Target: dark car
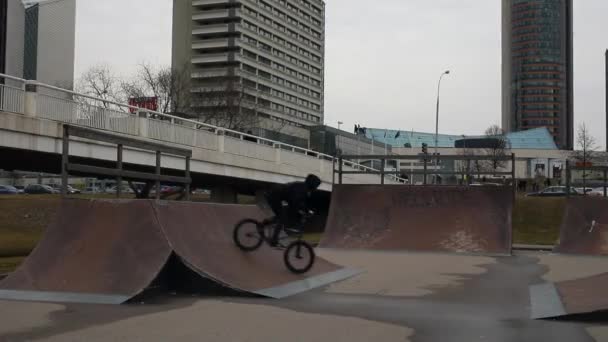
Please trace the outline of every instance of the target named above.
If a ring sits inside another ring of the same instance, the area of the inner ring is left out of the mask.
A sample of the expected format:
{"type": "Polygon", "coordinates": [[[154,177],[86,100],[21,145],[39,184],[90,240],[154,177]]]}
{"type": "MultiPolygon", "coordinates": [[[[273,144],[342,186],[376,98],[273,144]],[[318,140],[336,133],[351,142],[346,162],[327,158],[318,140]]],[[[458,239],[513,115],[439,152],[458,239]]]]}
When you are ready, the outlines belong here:
{"type": "Polygon", "coordinates": [[[14,195],[18,194],[18,190],[15,187],[6,185],[0,185],[0,194],[5,195],[14,195]]]}
{"type": "Polygon", "coordinates": [[[46,185],[36,184],[31,184],[26,187],[24,191],[27,194],[54,194],[59,193],[59,192],[51,187],[46,185]]]}
{"type": "MultiPolygon", "coordinates": [[[[549,187],[539,192],[527,194],[526,196],[533,197],[564,197],[568,195],[567,191],[567,187],[563,186],[552,186],[554,187],[549,187]]],[[[570,187],[570,195],[581,195],[580,191],[579,193],[575,188],[570,187]]]]}

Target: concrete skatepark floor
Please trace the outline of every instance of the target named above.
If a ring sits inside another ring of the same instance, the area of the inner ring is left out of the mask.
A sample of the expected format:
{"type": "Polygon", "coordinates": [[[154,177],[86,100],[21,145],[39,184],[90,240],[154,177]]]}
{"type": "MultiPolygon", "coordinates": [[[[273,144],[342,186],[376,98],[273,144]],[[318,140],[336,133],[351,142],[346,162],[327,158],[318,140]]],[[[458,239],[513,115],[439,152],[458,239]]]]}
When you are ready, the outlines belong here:
{"type": "Polygon", "coordinates": [[[328,260],[347,266],[361,268],[367,272],[348,280],[282,300],[233,297],[228,298],[171,296],[154,297],[140,303],[117,306],[51,304],[4,301],[0,303],[0,341],[114,341],[118,340],[163,341],[369,341],[601,341],[608,341],[608,322],[575,322],[548,320],[531,320],[528,286],[546,281],[560,281],[606,272],[607,258],[566,256],[533,252],[520,252],[512,257],[484,257],[447,254],[319,250],[319,254],[328,260]]]}

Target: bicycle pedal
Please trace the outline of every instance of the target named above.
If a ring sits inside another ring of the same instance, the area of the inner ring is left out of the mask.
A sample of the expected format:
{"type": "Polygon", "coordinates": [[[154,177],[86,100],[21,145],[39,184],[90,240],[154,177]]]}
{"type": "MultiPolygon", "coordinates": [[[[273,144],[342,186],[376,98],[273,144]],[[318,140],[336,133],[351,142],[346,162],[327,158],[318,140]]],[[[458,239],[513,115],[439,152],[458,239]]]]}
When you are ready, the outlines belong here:
{"type": "Polygon", "coordinates": [[[282,250],[286,249],[287,246],[284,245],[279,243],[280,244],[274,245],[276,246],[271,246],[271,248],[278,250],[282,250]]]}

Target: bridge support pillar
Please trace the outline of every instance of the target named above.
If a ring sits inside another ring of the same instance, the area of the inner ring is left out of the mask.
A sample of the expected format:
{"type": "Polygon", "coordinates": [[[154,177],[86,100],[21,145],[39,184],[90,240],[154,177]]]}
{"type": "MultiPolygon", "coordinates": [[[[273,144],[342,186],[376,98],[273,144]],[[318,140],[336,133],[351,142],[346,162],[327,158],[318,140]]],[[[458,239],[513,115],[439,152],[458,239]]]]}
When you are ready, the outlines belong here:
{"type": "Polygon", "coordinates": [[[237,204],[237,193],[235,189],[229,186],[217,186],[211,189],[211,202],[219,203],[232,204],[237,204]]]}
{"type": "Polygon", "coordinates": [[[281,163],[281,149],[282,151],[281,145],[277,144],[276,143],[273,147],[275,148],[275,163],[278,165],[282,164],[281,163]]]}
{"type": "Polygon", "coordinates": [[[147,113],[145,112],[138,111],[139,134],[140,137],[147,138],[148,136],[148,124],[147,113]]]}
{"type": "Polygon", "coordinates": [[[27,84],[26,87],[25,97],[24,110],[26,115],[29,116],[33,117],[37,116],[37,90],[35,85],[31,84],[27,84]]]}
{"type": "Polygon", "coordinates": [[[218,152],[223,153],[225,150],[225,137],[224,132],[219,132],[217,133],[218,141],[218,152]]]}

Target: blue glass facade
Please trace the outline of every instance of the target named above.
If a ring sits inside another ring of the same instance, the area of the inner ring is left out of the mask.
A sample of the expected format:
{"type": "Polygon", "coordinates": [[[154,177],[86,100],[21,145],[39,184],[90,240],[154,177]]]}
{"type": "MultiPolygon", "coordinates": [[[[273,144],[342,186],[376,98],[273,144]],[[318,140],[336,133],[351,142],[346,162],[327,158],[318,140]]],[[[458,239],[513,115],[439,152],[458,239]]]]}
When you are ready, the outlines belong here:
{"type": "Polygon", "coordinates": [[[508,82],[503,82],[503,87],[508,85],[509,103],[507,109],[503,108],[503,116],[508,116],[508,130],[515,131],[546,127],[560,147],[569,149],[573,146],[572,107],[572,0],[503,0],[509,2],[503,9],[508,18],[502,30],[508,30],[508,36],[503,35],[508,44],[504,46],[508,51],[503,51],[503,56],[508,57],[503,63],[508,63],[509,73],[503,73],[503,77],[509,77],[508,82]]]}

